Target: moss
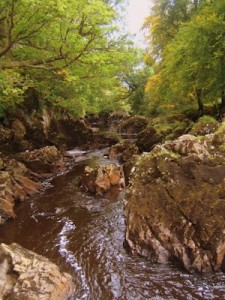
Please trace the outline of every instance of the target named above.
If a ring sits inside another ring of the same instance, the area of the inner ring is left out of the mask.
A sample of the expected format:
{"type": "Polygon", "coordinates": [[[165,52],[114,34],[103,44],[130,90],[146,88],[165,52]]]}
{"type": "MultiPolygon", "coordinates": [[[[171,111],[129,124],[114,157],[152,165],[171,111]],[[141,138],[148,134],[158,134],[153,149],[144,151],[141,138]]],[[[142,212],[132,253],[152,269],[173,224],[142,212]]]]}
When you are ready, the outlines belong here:
{"type": "Polygon", "coordinates": [[[158,153],[153,153],[153,155],[152,156],[157,158],[158,157],[164,157],[162,156],[166,157],[169,157],[176,160],[179,159],[180,155],[171,151],[164,149],[160,152],[158,153]]]}
{"type": "Polygon", "coordinates": [[[187,133],[192,125],[192,122],[188,119],[180,119],[173,117],[175,118],[170,117],[172,118],[162,119],[164,120],[159,120],[157,124],[153,125],[156,130],[158,135],[162,136],[164,140],[172,140],[178,137],[183,134],[187,133]]]}
{"type": "Polygon", "coordinates": [[[222,144],[218,147],[218,150],[223,153],[225,153],[225,143],[224,143],[222,144]]]}
{"type": "Polygon", "coordinates": [[[221,145],[225,143],[225,123],[224,121],[221,125],[216,131],[214,135],[213,142],[214,145],[221,145]]]}
{"type": "Polygon", "coordinates": [[[212,117],[210,116],[205,115],[205,116],[200,117],[196,123],[193,126],[191,130],[191,134],[198,135],[203,135],[215,132],[215,130],[217,130],[219,126],[218,122],[212,117]]]}
{"type": "Polygon", "coordinates": [[[136,162],[136,165],[139,166],[143,166],[147,168],[147,163],[154,158],[169,158],[174,160],[178,160],[180,157],[180,155],[171,151],[170,151],[166,149],[161,149],[159,152],[153,151],[152,152],[143,154],[139,156],[136,162]]]}

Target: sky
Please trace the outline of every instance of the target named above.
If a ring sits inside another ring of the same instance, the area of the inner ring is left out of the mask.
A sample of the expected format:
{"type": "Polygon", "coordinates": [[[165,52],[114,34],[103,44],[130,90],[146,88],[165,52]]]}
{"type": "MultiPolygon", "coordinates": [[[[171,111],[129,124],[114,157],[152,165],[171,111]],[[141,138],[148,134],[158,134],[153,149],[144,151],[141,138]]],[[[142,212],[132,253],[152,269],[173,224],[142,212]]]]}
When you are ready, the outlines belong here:
{"type": "Polygon", "coordinates": [[[127,9],[127,17],[128,27],[129,31],[133,34],[141,34],[140,31],[141,27],[143,24],[145,17],[149,15],[150,13],[150,0],[129,0],[129,5],[127,9]]]}

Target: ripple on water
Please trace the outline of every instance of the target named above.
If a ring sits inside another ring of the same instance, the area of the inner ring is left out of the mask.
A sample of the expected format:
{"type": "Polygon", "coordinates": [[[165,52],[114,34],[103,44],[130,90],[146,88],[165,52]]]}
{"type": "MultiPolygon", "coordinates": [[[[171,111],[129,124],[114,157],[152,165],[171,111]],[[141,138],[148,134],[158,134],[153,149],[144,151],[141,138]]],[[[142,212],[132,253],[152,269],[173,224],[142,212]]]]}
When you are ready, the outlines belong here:
{"type": "Polygon", "coordinates": [[[141,300],[145,299],[162,300],[221,300],[225,299],[225,274],[219,273],[201,276],[187,273],[171,265],[157,265],[135,255],[128,254],[123,247],[125,224],[123,213],[123,194],[108,194],[104,196],[107,200],[98,212],[89,211],[79,208],[88,201],[95,203],[98,199],[91,196],[87,196],[79,192],[77,185],[78,178],[87,163],[93,166],[101,161],[105,163],[105,158],[101,158],[101,152],[98,151],[92,161],[91,153],[87,153],[87,160],[77,164],[73,170],[53,180],[49,189],[38,196],[34,197],[32,201],[26,201],[17,207],[18,218],[0,227],[0,241],[7,243],[16,242],[29,249],[46,256],[59,265],[63,271],[69,272],[74,278],[77,288],[76,294],[73,300],[141,300]]]}
{"type": "Polygon", "coordinates": [[[69,234],[73,232],[76,228],[75,224],[67,217],[66,217],[62,219],[63,226],[61,230],[58,235],[58,239],[59,241],[57,245],[55,246],[58,246],[60,255],[65,258],[66,262],[73,268],[77,275],[81,280],[81,287],[84,292],[83,293],[79,299],[86,299],[89,293],[89,288],[88,286],[86,277],[73,252],[69,250],[69,234]]]}

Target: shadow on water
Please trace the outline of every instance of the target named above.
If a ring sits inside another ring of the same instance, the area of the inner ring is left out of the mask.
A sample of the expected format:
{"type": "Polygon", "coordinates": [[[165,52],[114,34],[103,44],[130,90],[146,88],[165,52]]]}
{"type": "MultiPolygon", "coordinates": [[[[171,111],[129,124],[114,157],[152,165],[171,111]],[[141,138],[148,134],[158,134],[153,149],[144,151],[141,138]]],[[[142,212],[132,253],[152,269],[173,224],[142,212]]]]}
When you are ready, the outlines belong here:
{"type": "Polygon", "coordinates": [[[102,197],[98,196],[86,195],[80,192],[77,186],[79,176],[87,164],[92,166],[96,164],[110,162],[101,157],[101,152],[89,154],[85,160],[78,162],[70,172],[56,178],[51,182],[51,186],[46,191],[30,200],[18,205],[16,209],[17,218],[0,227],[0,242],[10,243],[16,242],[27,248],[47,257],[59,265],[61,269],[72,274],[77,285],[77,289],[75,299],[105,300],[116,299],[132,300],[151,299],[225,299],[224,274],[218,273],[211,275],[194,275],[188,274],[170,265],[163,265],[153,264],[140,257],[128,254],[123,247],[125,225],[123,213],[123,192],[114,189],[102,197]]]}

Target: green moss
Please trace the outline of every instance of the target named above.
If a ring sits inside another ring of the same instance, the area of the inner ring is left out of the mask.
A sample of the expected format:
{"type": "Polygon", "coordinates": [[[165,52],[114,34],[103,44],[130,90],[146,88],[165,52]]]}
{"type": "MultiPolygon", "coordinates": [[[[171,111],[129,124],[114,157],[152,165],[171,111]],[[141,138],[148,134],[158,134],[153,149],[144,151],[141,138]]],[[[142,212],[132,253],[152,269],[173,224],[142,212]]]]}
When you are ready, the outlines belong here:
{"type": "Polygon", "coordinates": [[[179,159],[180,155],[171,151],[167,150],[168,149],[163,149],[161,152],[157,153],[152,153],[153,155],[151,156],[156,157],[164,157],[162,156],[166,157],[169,157],[176,160],[179,159]]]}
{"type": "Polygon", "coordinates": [[[170,158],[174,160],[175,160],[179,159],[180,155],[171,151],[170,151],[166,149],[161,149],[159,152],[153,151],[149,153],[141,154],[143,155],[139,156],[136,162],[138,166],[146,166],[147,162],[148,162],[153,158],[162,158],[162,157],[166,158],[170,158]]]}
{"type": "Polygon", "coordinates": [[[217,146],[218,145],[223,145],[225,142],[225,123],[224,121],[221,125],[216,131],[214,135],[213,142],[213,144],[217,146]]]}
{"type": "Polygon", "coordinates": [[[173,117],[160,120],[160,118],[157,123],[154,124],[154,127],[159,135],[163,137],[164,140],[171,140],[176,138],[183,134],[187,133],[191,126],[192,126],[192,122],[188,119],[182,119],[182,117],[180,116],[175,116],[173,117]]]}
{"type": "Polygon", "coordinates": [[[203,135],[208,134],[214,132],[218,127],[219,126],[218,123],[213,117],[205,115],[205,116],[200,117],[196,123],[194,125],[191,130],[191,133],[195,135],[203,135]]]}

